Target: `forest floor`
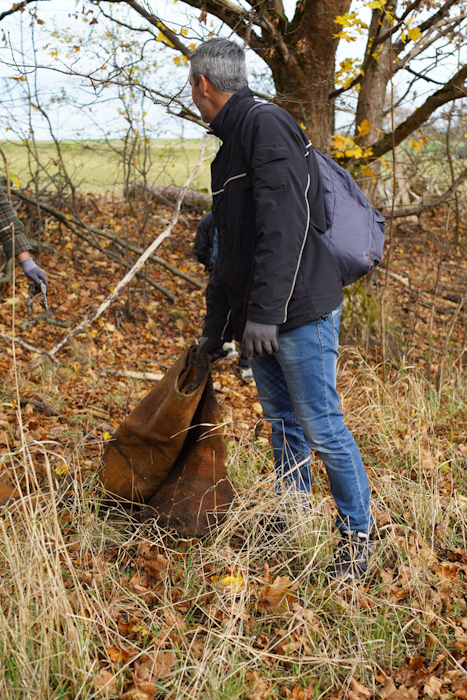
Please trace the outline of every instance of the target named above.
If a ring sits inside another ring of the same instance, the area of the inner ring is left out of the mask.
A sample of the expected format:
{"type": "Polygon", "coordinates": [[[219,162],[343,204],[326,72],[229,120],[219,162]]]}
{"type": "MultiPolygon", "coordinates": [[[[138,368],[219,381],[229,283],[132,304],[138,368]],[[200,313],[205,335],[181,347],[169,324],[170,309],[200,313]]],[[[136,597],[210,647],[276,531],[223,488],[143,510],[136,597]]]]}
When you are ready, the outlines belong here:
{"type": "MultiPolygon", "coordinates": [[[[16,490],[0,513],[0,696],[38,699],[109,697],[144,700],[310,698],[407,700],[456,697],[467,700],[467,439],[466,420],[467,258],[465,248],[467,220],[461,226],[461,245],[455,245],[447,210],[425,214],[418,226],[399,225],[388,238],[384,264],[363,284],[345,290],[338,384],[346,421],[359,443],[370,480],[377,546],[369,578],[357,585],[332,582],[325,574],[336,541],[334,505],[322,463],[313,456],[315,481],[306,518],[298,503],[288,503],[289,523],[285,537],[267,550],[246,547],[244,535],[267,527],[277,508],[268,431],[253,383],[242,379],[237,359],[221,360],[211,367],[225,427],[229,472],[236,498],[225,524],[207,540],[182,540],[152,524],[141,525],[113,517],[96,496],[96,474],[105,446],[122,419],[155,384],[149,379],[128,377],[125,372],[161,375],[200,336],[205,308],[204,291],[152,261],[144,271],[175,297],[174,304],[141,280],[133,280],[106,312],[58,354],[60,365],[15,343],[0,338],[0,482],[16,490]]],[[[17,268],[16,285],[4,284],[0,291],[0,334],[19,337],[36,348],[50,349],[105,298],[123,276],[125,270],[49,218],[42,233],[41,265],[49,277],[51,316],[32,323],[27,314],[28,286],[17,268]]],[[[143,237],[138,233],[143,204],[112,197],[81,197],[81,216],[91,224],[146,247],[167,224],[172,211],[156,205],[151,211],[143,237]]],[[[156,254],[204,284],[208,278],[191,254],[198,218],[186,212],[156,254]]],[[[122,248],[107,241],[100,245],[121,254],[122,248]]],[[[43,311],[36,301],[32,321],[43,311]]]]}

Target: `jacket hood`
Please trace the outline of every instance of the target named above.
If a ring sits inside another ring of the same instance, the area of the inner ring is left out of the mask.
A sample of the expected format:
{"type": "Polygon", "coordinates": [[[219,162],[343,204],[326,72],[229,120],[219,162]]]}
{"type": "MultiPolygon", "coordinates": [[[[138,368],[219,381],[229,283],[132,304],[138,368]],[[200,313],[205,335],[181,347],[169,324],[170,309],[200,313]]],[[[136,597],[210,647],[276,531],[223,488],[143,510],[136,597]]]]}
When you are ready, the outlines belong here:
{"type": "Polygon", "coordinates": [[[239,119],[243,112],[248,110],[254,101],[253,93],[249,87],[245,87],[233,94],[228,101],[210,124],[210,131],[223,141],[231,134],[239,119]]]}

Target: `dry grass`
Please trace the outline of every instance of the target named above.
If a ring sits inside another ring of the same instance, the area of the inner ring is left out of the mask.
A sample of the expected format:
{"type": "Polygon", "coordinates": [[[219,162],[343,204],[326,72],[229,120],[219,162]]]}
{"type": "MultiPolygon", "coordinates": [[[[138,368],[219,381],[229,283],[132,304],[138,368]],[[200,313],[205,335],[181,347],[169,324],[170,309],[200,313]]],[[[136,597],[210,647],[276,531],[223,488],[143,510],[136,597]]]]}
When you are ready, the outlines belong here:
{"type": "MultiPolygon", "coordinates": [[[[347,350],[343,360],[354,363],[354,371],[342,394],[350,423],[360,428],[372,488],[378,545],[370,577],[362,586],[333,583],[324,575],[334,547],[334,505],[320,466],[316,462],[316,486],[308,508],[292,494],[274,497],[274,479],[268,449],[255,441],[230,442],[229,470],[238,490],[228,521],[206,541],[179,541],[152,524],[139,527],[100,504],[92,480],[82,478],[79,450],[71,454],[64,479],[53,469],[54,443],[24,439],[2,458],[2,470],[17,480],[21,496],[3,511],[0,521],[0,565],[3,577],[0,592],[0,696],[27,699],[113,697],[212,699],[285,697],[328,698],[359,680],[376,696],[385,673],[390,675],[408,655],[436,659],[441,653],[451,669],[464,673],[459,650],[463,648],[466,609],[462,568],[452,555],[466,551],[465,442],[437,438],[437,427],[447,409],[444,396],[437,395],[422,377],[408,368],[395,373],[387,383],[352,350],[347,350]],[[260,542],[277,510],[288,513],[288,531],[264,548],[260,542]],[[38,479],[36,465],[39,455],[45,465],[45,478],[38,479]],[[297,688],[309,690],[301,697],[297,688]]],[[[462,386],[449,387],[449,411],[462,410],[462,386]]]]}

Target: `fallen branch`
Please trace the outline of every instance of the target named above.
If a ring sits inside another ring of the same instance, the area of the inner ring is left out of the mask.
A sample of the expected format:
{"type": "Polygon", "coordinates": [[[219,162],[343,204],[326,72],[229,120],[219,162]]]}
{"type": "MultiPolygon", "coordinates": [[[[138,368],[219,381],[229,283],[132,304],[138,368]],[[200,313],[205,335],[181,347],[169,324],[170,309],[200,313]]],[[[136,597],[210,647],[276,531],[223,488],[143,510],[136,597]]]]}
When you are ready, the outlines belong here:
{"type": "Polygon", "coordinates": [[[46,350],[34,347],[25,341],[20,338],[14,337],[1,333],[0,334],[0,338],[8,341],[17,343],[26,349],[35,353],[39,354],[43,354],[49,357],[55,364],[60,365],[59,361],[55,358],[51,351],[46,350]]]}
{"type": "MultiPolygon", "coordinates": [[[[144,250],[136,245],[104,230],[92,226],[74,216],[68,219],[64,213],[49,204],[40,202],[40,205],[43,210],[49,213],[75,233],[76,235],[80,235],[71,224],[75,225],[88,231],[93,234],[106,238],[139,255],[143,254],[144,250]]],[[[151,260],[155,261],[173,274],[182,278],[198,288],[205,289],[205,284],[178,269],[178,268],[156,255],[152,255],[151,260]]],[[[24,201],[32,205],[37,206],[39,202],[19,190],[13,190],[12,193],[24,201]]],[[[167,291],[160,287],[159,291],[167,295],[167,291]]],[[[103,250],[110,258],[110,251],[103,250]]],[[[174,204],[169,203],[171,207],[174,204]]]]}
{"type": "Polygon", "coordinates": [[[108,375],[122,376],[135,379],[153,381],[160,381],[165,375],[161,373],[150,373],[131,371],[120,370],[104,369],[100,369],[99,372],[100,373],[108,375]]]}
{"type": "MultiPolygon", "coordinates": [[[[113,252],[101,247],[98,243],[84,234],[80,230],[72,229],[76,236],[77,236],[83,240],[89,245],[95,248],[115,262],[123,267],[128,268],[128,263],[122,258],[113,252]]],[[[138,272],[136,276],[144,281],[167,297],[171,303],[175,303],[175,296],[161,285],[153,280],[153,279],[142,273],[138,272]]]]}
{"type": "Polygon", "coordinates": [[[131,280],[143,266],[148,259],[161,243],[165,239],[170,235],[172,230],[177,222],[180,214],[181,204],[185,193],[202,164],[204,158],[204,154],[209,137],[205,136],[198,161],[194,169],[188,178],[180,193],[174,212],[170,222],[164,230],[153,242],[140,257],[126,275],[117,285],[108,297],[101,303],[99,307],[86,318],[77,326],[50,351],[50,355],[54,356],[78,334],[91,323],[102,315],[102,314],[116,298],[120,292],[131,280]]]}
{"type": "MultiPolygon", "coordinates": [[[[92,227],[88,226],[74,217],[67,219],[66,215],[52,207],[41,202],[40,205],[41,209],[50,213],[62,223],[77,236],[84,240],[89,245],[108,257],[123,267],[128,268],[127,262],[114,253],[100,246],[96,241],[86,236],[74,227],[75,225],[92,231],[92,227]]],[[[163,294],[174,304],[175,298],[167,289],[142,273],[138,273],[138,277],[163,294]]],[[[20,191],[16,190],[12,193],[16,195],[22,200],[32,205],[38,206],[40,203],[20,191]]]]}

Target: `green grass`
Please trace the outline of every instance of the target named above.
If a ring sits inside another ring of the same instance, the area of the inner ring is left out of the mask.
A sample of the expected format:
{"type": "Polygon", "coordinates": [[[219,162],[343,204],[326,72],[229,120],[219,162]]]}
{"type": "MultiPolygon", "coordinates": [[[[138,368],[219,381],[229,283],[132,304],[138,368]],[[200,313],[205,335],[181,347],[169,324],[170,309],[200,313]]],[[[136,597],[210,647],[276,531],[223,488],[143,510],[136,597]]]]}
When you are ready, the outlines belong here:
{"type": "MultiPolygon", "coordinates": [[[[64,141],[60,143],[61,158],[66,171],[77,189],[84,191],[96,191],[119,190],[124,181],[123,161],[129,162],[131,151],[121,140],[114,140],[107,143],[99,140],[87,141],[64,141]]],[[[193,169],[198,159],[201,140],[172,140],[154,139],[149,142],[145,156],[142,149],[144,143],[139,141],[139,153],[133,160],[133,169],[128,181],[141,180],[145,170],[147,183],[166,186],[171,184],[182,185],[193,169]]],[[[34,183],[37,171],[40,182],[44,184],[52,177],[63,171],[56,145],[52,141],[26,142],[0,141],[0,147],[6,156],[13,186],[26,187],[29,183],[34,183]],[[37,170],[37,162],[41,164],[37,170]]],[[[193,189],[208,191],[210,178],[209,165],[211,161],[206,161],[192,184],[193,189]]],[[[213,155],[217,147],[217,142],[213,139],[208,151],[213,155]]]]}

